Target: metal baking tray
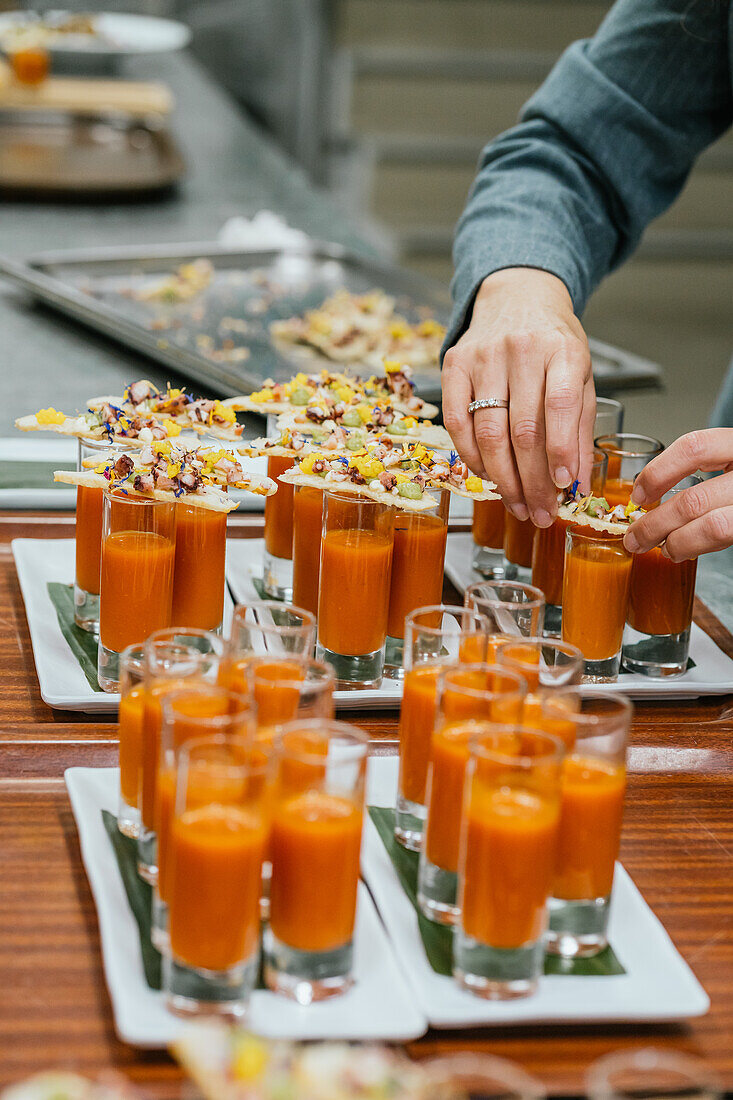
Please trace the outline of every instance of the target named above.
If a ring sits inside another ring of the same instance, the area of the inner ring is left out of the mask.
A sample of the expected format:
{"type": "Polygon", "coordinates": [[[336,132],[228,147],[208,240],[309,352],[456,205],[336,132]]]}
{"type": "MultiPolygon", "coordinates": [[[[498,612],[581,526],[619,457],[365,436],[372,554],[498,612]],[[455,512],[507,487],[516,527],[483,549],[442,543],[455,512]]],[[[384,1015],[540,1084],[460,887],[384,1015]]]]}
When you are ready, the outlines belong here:
{"type": "Polygon", "coordinates": [[[102,117],[85,117],[61,111],[32,112],[1,110],[0,115],[0,198],[23,198],[86,201],[96,198],[142,198],[173,186],[183,175],[185,168],[181,154],[167,130],[154,120],[139,120],[121,114],[102,117]]]}
{"type": "MultiPolygon", "coordinates": [[[[192,379],[229,396],[259,388],[265,379],[286,380],[297,370],[314,370],[335,364],[307,350],[271,342],[269,324],[319,306],[340,287],[359,294],[377,287],[396,297],[399,311],[413,321],[429,313],[445,323],[451,305],[444,287],[419,275],[364,257],[335,244],[313,242],[307,247],[264,250],[233,250],[209,243],[50,252],[29,257],[24,263],[0,256],[0,273],[47,304],[192,379]],[[215,275],[207,287],[188,303],[169,306],[138,301],[135,294],[156,279],[175,271],[182,263],[201,258],[211,261],[215,275]]],[[[600,393],[659,385],[662,370],[653,364],[604,345],[593,346],[594,368],[600,393]]],[[[415,370],[416,390],[427,400],[440,401],[440,373],[437,367],[415,370]]]]}

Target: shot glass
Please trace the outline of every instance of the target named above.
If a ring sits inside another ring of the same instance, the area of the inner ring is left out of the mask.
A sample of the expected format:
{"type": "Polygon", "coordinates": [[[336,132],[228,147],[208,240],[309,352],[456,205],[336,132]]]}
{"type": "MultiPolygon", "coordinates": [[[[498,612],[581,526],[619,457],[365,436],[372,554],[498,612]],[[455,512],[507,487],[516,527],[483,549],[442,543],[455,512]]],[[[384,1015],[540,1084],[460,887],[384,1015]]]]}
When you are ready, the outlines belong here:
{"type": "Polygon", "coordinates": [[[120,784],[118,816],[118,828],[123,835],[133,838],[138,838],[140,823],[140,788],[142,764],[143,715],[144,709],[144,648],[138,644],[126,648],[120,656],[119,750],[120,784]]]}
{"type": "Polygon", "coordinates": [[[594,438],[616,435],[623,431],[624,407],[620,401],[610,398],[597,397],[596,402],[596,412],[593,435],[594,438]]]}
{"type": "Polygon", "coordinates": [[[381,682],[384,664],[394,537],[394,508],[367,498],[327,492],[324,504],[321,555],[317,656],[334,667],[339,688],[377,687],[381,682]]]}
{"type": "MultiPolygon", "coordinates": [[[[194,684],[216,682],[220,674],[224,643],[218,635],[198,629],[169,628],[152,634],[144,645],[144,694],[139,801],[141,816],[138,838],[138,872],[145,881],[154,886],[157,879],[157,841],[155,831],[158,765],[160,756],[160,735],[162,720],[162,701],[166,694],[194,684]]],[[[241,686],[237,687],[241,694],[251,694],[251,690],[241,686]]]]}
{"type": "Polygon", "coordinates": [[[547,952],[569,958],[594,956],[606,947],[615,863],[619,852],[626,781],[626,748],[632,713],[631,701],[620,695],[597,692],[580,695],[570,689],[544,698],[541,711],[550,722],[570,727],[572,731],[562,769],[560,819],[556,860],[549,905],[550,919],[546,945],[547,952]]]}
{"type": "MultiPolygon", "coordinates": [[[[253,743],[255,731],[255,706],[250,698],[231,692],[217,684],[204,682],[164,694],[161,700],[162,713],[158,767],[156,779],[155,826],[158,875],[153,890],[151,929],[151,941],[162,954],[169,950],[168,905],[170,894],[170,837],[175,805],[177,768],[181,749],[191,741],[200,742],[208,738],[226,739],[246,747],[253,743]]],[[[189,801],[192,809],[195,792],[191,791],[189,801]]]]}
{"type": "Polygon", "coordinates": [[[238,1019],[245,1015],[258,970],[260,921],[259,906],[262,861],[267,837],[271,760],[255,758],[238,743],[212,737],[187,743],[180,749],[176,785],[176,798],[169,839],[169,921],[170,951],[163,956],[163,988],[169,1009],[180,1016],[217,1015],[238,1019]]]}
{"type": "Polygon", "coordinates": [[[593,1063],[586,1074],[586,1092],[590,1100],[684,1100],[718,1100],[725,1095],[723,1084],[716,1072],[701,1059],[675,1050],[648,1048],[618,1051],[604,1056],[593,1063]]]}
{"type": "Polygon", "coordinates": [[[320,568],[320,556],[324,494],[321,490],[307,486],[296,486],[293,498],[293,561],[292,600],[295,605],[308,611],[315,617],[318,612],[318,603],[320,568]]]}
{"type": "Polygon", "coordinates": [[[253,694],[257,709],[257,723],[260,728],[274,727],[297,718],[333,718],[334,712],[333,695],[335,680],[332,667],[323,662],[308,658],[288,658],[272,659],[265,657],[251,658],[249,666],[253,694]]]}
{"type": "MultiPolygon", "coordinates": [[[[532,560],[532,584],[542,591],[546,600],[544,632],[550,637],[559,636],[561,628],[562,594],[566,537],[567,528],[571,522],[557,515],[550,527],[538,529],[534,540],[532,560]]],[[[608,455],[597,448],[594,452],[594,459],[583,490],[592,492],[596,496],[603,496],[608,460],[608,455]]]]}
{"type": "MultiPolygon", "coordinates": [[[[676,563],[667,558],[658,547],[634,556],[633,560],[627,620],[624,636],[622,659],[625,668],[632,672],[658,679],[681,675],[687,670],[697,567],[697,558],[676,563]]],[[[662,503],[673,498],[676,494],[701,483],[702,478],[694,475],[684,479],[662,497],[662,503]]]]}
{"type": "Polygon", "coordinates": [[[485,579],[509,579],[516,575],[516,568],[505,561],[503,553],[506,510],[501,499],[485,501],[473,501],[472,535],[475,546],[472,561],[472,568],[485,579]]]}
{"type": "Polygon", "coordinates": [[[459,986],[485,999],[503,1000],[527,996],[535,992],[544,964],[544,936],[547,924],[547,905],[555,864],[560,807],[560,785],[563,744],[547,733],[515,727],[512,732],[515,745],[507,752],[507,731],[487,726],[473,734],[466,773],[465,798],[459,867],[459,897],[460,919],[455,931],[453,972],[459,986]]]}
{"type": "Polygon", "coordinates": [[[634,479],[643,468],[664,449],[663,443],[651,437],[629,433],[618,433],[596,437],[594,446],[608,454],[608,463],[606,480],[603,494],[611,507],[619,504],[628,505],[632,491],[634,479]]]}
{"type": "MultiPolygon", "coordinates": [[[[83,486],[77,486],[76,497],[74,615],[76,625],[87,632],[97,633],[99,628],[99,604],[103,503],[103,489],[83,486]]],[[[85,459],[124,450],[124,445],[103,440],[91,441],[78,439],[77,469],[81,470],[85,459]]]]}
{"type": "Polygon", "coordinates": [[[465,771],[469,756],[469,745],[478,721],[515,725],[520,723],[526,684],[522,677],[497,665],[471,664],[445,670],[440,676],[438,683],[436,724],[431,742],[424,841],[420,855],[417,893],[419,908],[428,919],[441,924],[456,924],[460,914],[457,901],[459,850],[465,771]]]}
{"type": "Polygon", "coordinates": [[[227,514],[185,504],[176,504],[176,537],[173,582],[171,625],[177,627],[194,627],[206,630],[217,631],[221,629],[224,603],[227,514]]]}
{"type": "Polygon", "coordinates": [[[438,504],[431,511],[416,513],[396,509],[394,521],[394,541],[387,627],[386,654],[387,675],[400,679],[404,676],[404,641],[406,617],[416,609],[441,603],[442,596],[450,498],[448,490],[432,490],[438,498],[438,504]]]}
{"type": "Polygon", "coordinates": [[[293,486],[278,481],[279,475],[292,468],[295,459],[271,456],[268,460],[267,476],[277,481],[278,487],[276,494],[266,498],[264,514],[264,543],[263,584],[265,591],[271,598],[287,601],[292,600],[293,578],[293,486]]]}
{"type": "Polygon", "coordinates": [[[227,645],[227,661],[232,665],[232,671],[237,667],[237,663],[253,657],[260,657],[272,659],[310,657],[313,652],[316,636],[316,619],[312,613],[294,605],[277,601],[253,601],[237,605],[234,610],[230,635],[227,645]]]}
{"type": "MultiPolygon", "coordinates": [[[[507,510],[505,520],[504,543],[503,547],[505,563],[505,569],[509,570],[514,567],[510,575],[517,576],[517,567],[531,569],[534,537],[537,529],[530,519],[523,521],[518,520],[511,512],[507,510]]],[[[504,575],[509,576],[509,571],[504,575]]]]}
{"type": "Polygon", "coordinates": [[[566,533],[566,551],[563,590],[562,639],[579,649],[585,660],[585,678],[590,682],[611,682],[617,679],[620,667],[623,635],[627,612],[631,577],[632,557],[623,547],[623,535],[597,531],[587,526],[570,526],[566,533]]]}
{"type": "Polygon", "coordinates": [[[498,644],[495,657],[496,663],[513,671],[525,679],[528,689],[523,705],[522,722],[525,726],[543,728],[541,721],[541,701],[547,695],[581,683],[584,669],[584,659],[579,650],[568,643],[540,638],[529,638],[520,640],[507,640],[498,644]]]}
{"type": "Polygon", "coordinates": [[[399,724],[399,773],[395,820],[395,839],[408,850],[420,851],[426,813],[426,790],[431,741],[436,718],[438,677],[445,668],[461,661],[484,662],[489,642],[484,619],[472,609],[439,604],[432,607],[416,609],[407,616],[405,627],[405,674],[399,724]]]}
{"type": "Polygon", "coordinates": [[[513,1062],[492,1055],[466,1052],[420,1059],[420,1067],[429,1078],[431,1091],[435,1091],[436,1096],[461,1096],[480,1097],[484,1100],[545,1100],[546,1092],[541,1082],[528,1074],[513,1062]]]}
{"type": "Polygon", "coordinates": [[[465,591],[465,606],[471,608],[481,615],[486,622],[486,628],[490,634],[512,636],[535,637],[541,635],[543,630],[546,603],[544,594],[539,588],[516,581],[490,581],[471,584],[465,591]]]}
{"type": "Polygon", "coordinates": [[[129,497],[118,491],[104,491],[99,610],[98,681],[103,691],[114,692],[119,689],[119,659],[121,652],[129,646],[170,625],[175,545],[175,505],[166,501],[129,497]]]}
{"type": "Polygon", "coordinates": [[[368,735],[350,724],[315,719],[295,721],[282,726],[276,749],[278,766],[270,838],[272,869],[269,924],[264,932],[264,971],[267,987],[304,1005],[343,993],[353,984],[353,939],[356,914],[368,735]]]}

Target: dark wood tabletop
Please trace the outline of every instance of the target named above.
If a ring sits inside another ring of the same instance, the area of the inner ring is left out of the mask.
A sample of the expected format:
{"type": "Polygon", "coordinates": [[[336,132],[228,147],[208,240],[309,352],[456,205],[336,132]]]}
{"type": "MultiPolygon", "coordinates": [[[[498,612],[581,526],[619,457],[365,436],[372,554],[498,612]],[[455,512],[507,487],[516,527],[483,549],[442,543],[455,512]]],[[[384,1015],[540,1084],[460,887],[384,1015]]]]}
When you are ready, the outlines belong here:
{"type": "MultiPolygon", "coordinates": [[[[149,1097],[180,1097],[182,1075],[164,1052],[142,1052],[117,1041],[103,973],[96,913],[80,857],[78,838],[62,775],[67,766],[114,766],[117,762],[117,725],[111,718],[50,710],[40,697],[25,614],[9,543],[16,537],[52,538],[73,537],[72,514],[0,513],[0,1086],[42,1069],[65,1068],[92,1074],[111,1067],[121,1070],[149,1097]]],[[[414,1057],[466,1048],[511,1058],[542,1080],[550,1093],[581,1094],[585,1070],[593,1060],[614,1049],[650,1045],[675,1048],[705,1057],[721,1073],[726,1089],[733,1091],[733,700],[729,697],[637,705],[631,741],[629,785],[621,857],[635,882],[710,996],[711,1011],[701,1019],[675,1025],[555,1026],[431,1032],[406,1048],[414,1057]]],[[[369,731],[375,753],[396,752],[396,713],[373,715],[350,712],[346,716],[369,731]]],[[[733,655],[733,636],[699,603],[695,619],[729,655],[733,655]]],[[[261,517],[243,516],[231,521],[234,538],[261,535],[261,517]]]]}

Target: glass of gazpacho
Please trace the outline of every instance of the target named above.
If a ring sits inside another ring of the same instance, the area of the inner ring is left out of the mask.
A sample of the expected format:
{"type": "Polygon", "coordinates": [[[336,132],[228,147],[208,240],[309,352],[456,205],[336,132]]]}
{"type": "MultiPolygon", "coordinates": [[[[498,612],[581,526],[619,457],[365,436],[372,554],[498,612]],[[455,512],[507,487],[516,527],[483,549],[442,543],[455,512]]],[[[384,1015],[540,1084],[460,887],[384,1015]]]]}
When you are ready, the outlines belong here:
{"type": "Polygon", "coordinates": [[[278,486],[277,492],[266,498],[264,514],[264,544],[263,585],[267,594],[275,599],[288,600],[292,599],[293,575],[293,486],[279,481],[279,475],[292,468],[295,460],[291,457],[269,456],[266,475],[276,481],[278,486]]]}
{"type": "Polygon", "coordinates": [[[617,679],[620,667],[622,642],[630,589],[632,558],[623,545],[623,534],[599,531],[587,526],[569,526],[566,535],[566,550],[563,592],[562,639],[579,649],[585,660],[585,676],[588,681],[609,682],[617,679]]]}
{"type": "Polygon", "coordinates": [[[626,506],[629,502],[635,478],[648,463],[664,450],[664,444],[659,440],[643,435],[628,433],[599,436],[595,440],[595,447],[608,454],[608,465],[603,495],[611,507],[620,504],[626,506]]]}
{"type": "Polygon", "coordinates": [[[502,499],[495,500],[473,501],[472,533],[474,545],[472,567],[478,574],[487,579],[499,579],[516,575],[516,567],[510,565],[505,561],[503,553],[506,511],[502,499]]]}
{"type": "MultiPolygon", "coordinates": [[[[97,633],[99,626],[99,599],[101,562],[102,521],[104,489],[78,485],[76,492],[74,615],[76,625],[89,633],[97,633]]],[[[98,457],[101,463],[102,456],[114,452],[123,453],[125,445],[106,441],[85,440],[79,439],[78,445],[77,469],[83,470],[85,460],[98,457]]]]}
{"type": "Polygon", "coordinates": [[[144,648],[140,645],[131,645],[124,650],[120,658],[119,749],[120,785],[118,819],[118,830],[125,836],[137,838],[140,825],[140,791],[142,760],[142,734],[144,699],[144,648]]]}

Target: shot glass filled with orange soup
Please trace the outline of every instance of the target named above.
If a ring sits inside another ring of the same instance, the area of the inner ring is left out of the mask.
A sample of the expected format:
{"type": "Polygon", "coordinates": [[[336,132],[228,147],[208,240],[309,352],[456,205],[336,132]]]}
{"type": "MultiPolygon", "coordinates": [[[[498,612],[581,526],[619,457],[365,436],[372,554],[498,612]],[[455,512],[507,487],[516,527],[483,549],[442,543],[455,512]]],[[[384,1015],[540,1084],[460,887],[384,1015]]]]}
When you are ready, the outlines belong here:
{"type": "Polygon", "coordinates": [[[622,643],[627,611],[631,577],[632,557],[623,546],[623,535],[597,530],[589,526],[574,525],[567,529],[563,595],[562,639],[574,646],[583,654],[586,678],[592,681],[612,681],[617,679],[620,668],[622,643]]]}
{"type": "MultiPolygon", "coordinates": [[[[558,515],[548,528],[538,528],[533,546],[532,565],[532,583],[544,593],[546,601],[545,632],[553,636],[559,635],[560,629],[566,533],[570,521],[558,515]]],[[[599,497],[603,496],[608,460],[608,456],[605,452],[595,449],[594,460],[587,483],[579,487],[581,492],[590,492],[599,497]]]]}
{"type": "Polygon", "coordinates": [[[293,486],[278,481],[279,475],[292,468],[295,459],[270,455],[267,466],[267,475],[277,482],[278,489],[276,493],[266,498],[264,517],[264,541],[263,586],[268,596],[277,599],[288,600],[292,599],[293,571],[293,486]]]}
{"type": "MultiPolygon", "coordinates": [[[[89,633],[97,633],[99,628],[99,598],[101,563],[103,492],[101,488],[78,486],[76,492],[74,613],[75,624],[89,633]]],[[[96,441],[79,439],[78,444],[77,469],[83,469],[85,460],[93,459],[116,451],[122,454],[125,445],[100,440],[96,441]]]]}
{"type": "MultiPolygon", "coordinates": [[[[697,568],[697,557],[674,563],[656,547],[644,553],[634,555],[632,568],[628,612],[623,645],[623,663],[630,671],[654,678],[678,677],[687,671],[697,568]]],[[[695,474],[682,480],[661,498],[662,505],[686,490],[694,489],[703,480],[695,474]]]]}
{"type": "Polygon", "coordinates": [[[293,500],[293,564],[292,601],[296,606],[306,609],[317,617],[320,571],[320,557],[324,495],[321,490],[307,486],[295,486],[293,500]]]}
{"type": "Polygon", "coordinates": [[[632,714],[631,702],[623,696],[596,691],[581,695],[569,689],[543,700],[543,712],[548,722],[571,724],[573,733],[563,764],[561,784],[561,809],[556,860],[551,893],[547,951],[570,958],[594,956],[606,947],[615,865],[619,851],[626,784],[626,749],[632,714]]]}
{"type": "MultiPolygon", "coordinates": [[[[144,681],[139,803],[141,818],[138,837],[138,874],[153,886],[157,880],[157,839],[155,831],[163,699],[169,693],[191,685],[216,683],[220,674],[224,643],[218,635],[198,629],[170,628],[152,634],[144,645],[144,681]]],[[[240,694],[251,694],[251,690],[240,688],[240,694]]]]}
{"type": "Polygon", "coordinates": [[[272,867],[269,923],[264,936],[264,973],[267,987],[304,1005],[343,993],[354,983],[353,968],[368,735],[348,723],[318,720],[297,720],[282,727],[276,748],[278,772],[272,810],[270,848],[272,867]]]}
{"type": "Polygon", "coordinates": [[[473,501],[472,532],[474,545],[472,568],[485,579],[500,579],[515,573],[508,574],[503,552],[506,510],[501,499],[496,500],[473,501]]]}
{"type": "Polygon", "coordinates": [[[215,631],[221,628],[224,602],[227,513],[205,509],[180,502],[176,505],[176,532],[171,621],[171,626],[192,627],[215,631]]]}
{"type": "Polygon", "coordinates": [[[520,522],[513,513],[507,510],[506,512],[504,538],[505,577],[517,576],[517,567],[531,569],[533,545],[536,529],[530,518],[520,522]]]}
{"type": "Polygon", "coordinates": [[[484,620],[471,609],[439,604],[431,607],[418,608],[407,615],[405,626],[405,673],[399,723],[399,773],[395,820],[395,838],[403,847],[418,852],[421,847],[426,809],[426,786],[431,743],[436,714],[438,676],[446,667],[462,662],[484,662],[486,658],[489,641],[484,620]]]}
{"type": "Polygon", "coordinates": [[[168,1008],[180,1016],[221,1015],[230,1019],[244,1016],[258,974],[260,923],[259,909],[262,862],[268,833],[271,759],[252,756],[237,740],[209,738],[184,744],[178,758],[175,805],[170,830],[167,872],[170,950],[163,956],[163,989],[168,1008]]]}
{"type": "Polygon", "coordinates": [[[325,495],[321,547],[321,567],[319,599],[317,656],[334,666],[338,682],[346,685],[379,686],[383,674],[394,541],[394,507],[363,497],[330,492],[325,495]]]}
{"type": "Polygon", "coordinates": [[[459,897],[460,919],[455,932],[452,969],[459,986],[484,999],[512,999],[533,994],[543,970],[548,904],[555,868],[560,810],[561,767],[564,747],[556,738],[543,732],[514,727],[512,751],[507,751],[507,732],[486,726],[471,737],[464,798],[464,814],[459,863],[459,897]]]}
{"type": "Polygon", "coordinates": [[[118,828],[123,835],[133,838],[138,838],[140,823],[140,789],[141,785],[145,666],[143,646],[135,645],[126,648],[120,658],[119,748],[120,786],[118,816],[118,828]]]}
{"type": "Polygon", "coordinates": [[[118,490],[104,491],[100,586],[100,615],[98,657],[98,681],[103,690],[110,692],[119,690],[119,656],[125,648],[170,625],[175,547],[175,505],[166,501],[129,496],[118,490]]]}
{"type": "MultiPolygon", "coordinates": [[[[253,745],[255,732],[255,707],[250,697],[231,692],[215,683],[201,681],[169,692],[161,697],[161,724],[159,757],[156,783],[155,826],[158,874],[153,890],[150,939],[159,951],[164,952],[169,948],[168,925],[168,905],[170,894],[170,838],[175,804],[177,767],[181,748],[190,742],[208,738],[235,741],[247,749],[253,745]]],[[[190,794],[192,799],[206,794],[206,787],[202,785],[190,794]]]]}
{"type": "MultiPolygon", "coordinates": [[[[472,723],[486,721],[512,726],[521,721],[523,701],[526,694],[526,682],[518,675],[497,665],[482,663],[452,667],[441,672],[438,682],[436,719],[431,744],[427,791],[427,812],[418,873],[418,903],[423,914],[436,923],[455,924],[459,915],[457,900],[457,877],[465,772],[473,730],[472,723]]],[[[511,748],[513,740],[507,737],[507,748],[511,748]]]]}
{"type": "Polygon", "coordinates": [[[447,490],[432,490],[432,494],[438,498],[438,504],[430,511],[417,513],[396,509],[394,520],[394,541],[387,627],[386,663],[389,676],[401,678],[404,672],[404,650],[405,620],[409,613],[419,608],[440,603],[442,596],[450,495],[447,490]]]}
{"type": "Polygon", "coordinates": [[[608,465],[603,494],[611,508],[619,504],[626,506],[629,502],[634,480],[643,468],[665,448],[663,443],[651,437],[629,433],[599,436],[595,441],[595,447],[608,454],[608,465]]]}

